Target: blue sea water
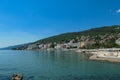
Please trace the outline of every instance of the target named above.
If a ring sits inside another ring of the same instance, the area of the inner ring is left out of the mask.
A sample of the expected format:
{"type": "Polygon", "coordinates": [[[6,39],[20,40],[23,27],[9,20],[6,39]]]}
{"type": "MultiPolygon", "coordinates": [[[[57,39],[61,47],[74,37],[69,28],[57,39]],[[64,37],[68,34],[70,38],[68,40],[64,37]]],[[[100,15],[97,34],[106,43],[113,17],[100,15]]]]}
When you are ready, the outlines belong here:
{"type": "Polygon", "coordinates": [[[0,53],[0,80],[11,80],[11,76],[14,74],[18,73],[22,73],[24,75],[24,79],[22,80],[120,80],[120,63],[115,63],[96,61],[90,61],[85,55],[71,51],[28,51],[14,50],[16,51],[8,50],[1,50],[0,53]]]}

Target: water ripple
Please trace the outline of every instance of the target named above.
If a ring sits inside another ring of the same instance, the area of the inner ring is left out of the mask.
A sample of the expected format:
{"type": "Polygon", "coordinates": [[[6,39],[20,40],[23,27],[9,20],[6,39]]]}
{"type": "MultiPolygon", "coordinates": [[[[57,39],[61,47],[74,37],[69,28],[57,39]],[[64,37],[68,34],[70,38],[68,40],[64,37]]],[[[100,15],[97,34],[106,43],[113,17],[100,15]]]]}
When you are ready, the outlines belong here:
{"type": "Polygon", "coordinates": [[[9,71],[16,70],[16,68],[0,68],[0,71],[9,71]]]}

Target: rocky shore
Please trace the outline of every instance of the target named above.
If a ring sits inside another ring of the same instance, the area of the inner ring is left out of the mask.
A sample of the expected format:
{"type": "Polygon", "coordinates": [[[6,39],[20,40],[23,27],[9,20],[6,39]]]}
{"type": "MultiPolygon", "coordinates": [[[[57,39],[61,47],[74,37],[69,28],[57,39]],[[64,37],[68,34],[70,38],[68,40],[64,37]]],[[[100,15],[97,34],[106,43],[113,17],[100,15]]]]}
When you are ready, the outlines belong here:
{"type": "Polygon", "coordinates": [[[76,51],[82,53],[86,54],[90,54],[92,55],[88,58],[91,60],[98,60],[103,61],[116,62],[120,62],[120,48],[111,48],[107,49],[88,49],[90,50],[86,49],[80,49],[76,51]]]}
{"type": "Polygon", "coordinates": [[[112,58],[104,57],[98,57],[95,55],[92,56],[88,58],[91,60],[97,60],[102,61],[115,62],[120,62],[120,58],[114,58],[110,57],[112,58]]]}

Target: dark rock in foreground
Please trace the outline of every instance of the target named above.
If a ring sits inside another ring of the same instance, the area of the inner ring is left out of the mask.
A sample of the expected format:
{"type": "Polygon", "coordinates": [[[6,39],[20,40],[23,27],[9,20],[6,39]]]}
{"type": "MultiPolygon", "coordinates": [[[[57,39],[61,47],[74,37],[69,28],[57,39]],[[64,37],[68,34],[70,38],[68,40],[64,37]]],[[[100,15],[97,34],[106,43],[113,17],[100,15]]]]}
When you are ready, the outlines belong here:
{"type": "Polygon", "coordinates": [[[13,74],[12,79],[13,80],[23,80],[23,75],[21,74],[13,74]]]}

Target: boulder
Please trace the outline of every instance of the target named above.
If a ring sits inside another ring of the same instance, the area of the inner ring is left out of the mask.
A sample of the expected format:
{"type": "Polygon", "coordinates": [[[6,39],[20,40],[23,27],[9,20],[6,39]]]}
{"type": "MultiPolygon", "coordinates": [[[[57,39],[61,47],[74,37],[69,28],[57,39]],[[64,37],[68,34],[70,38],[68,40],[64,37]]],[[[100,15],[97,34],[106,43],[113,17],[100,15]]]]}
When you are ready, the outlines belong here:
{"type": "Polygon", "coordinates": [[[13,74],[12,79],[13,80],[23,80],[23,75],[21,74],[13,74]]]}

